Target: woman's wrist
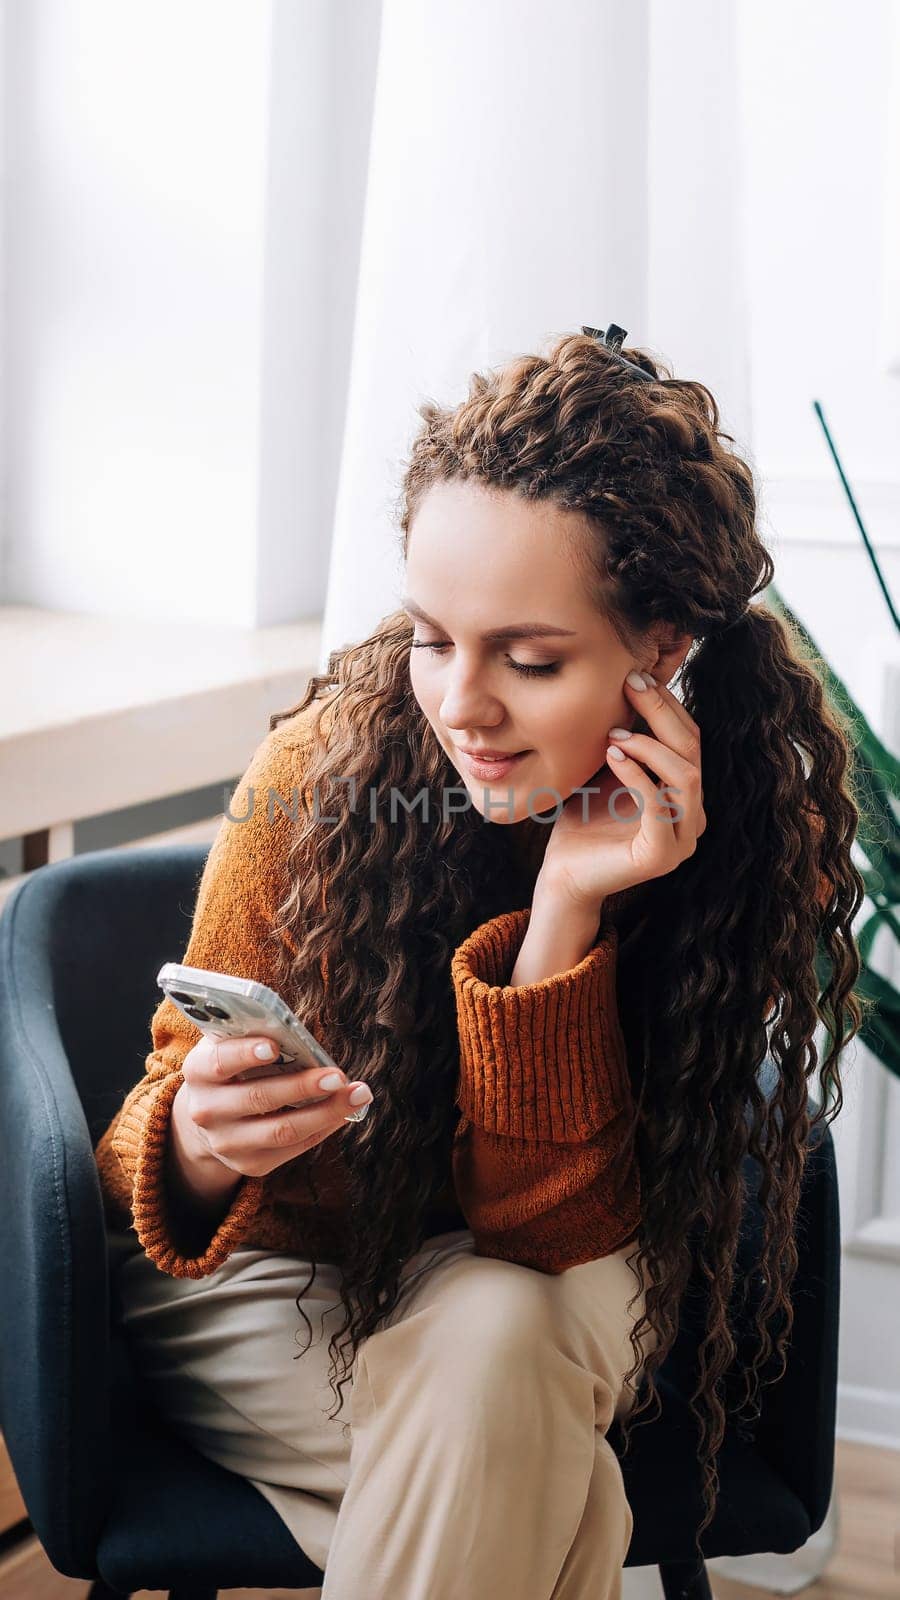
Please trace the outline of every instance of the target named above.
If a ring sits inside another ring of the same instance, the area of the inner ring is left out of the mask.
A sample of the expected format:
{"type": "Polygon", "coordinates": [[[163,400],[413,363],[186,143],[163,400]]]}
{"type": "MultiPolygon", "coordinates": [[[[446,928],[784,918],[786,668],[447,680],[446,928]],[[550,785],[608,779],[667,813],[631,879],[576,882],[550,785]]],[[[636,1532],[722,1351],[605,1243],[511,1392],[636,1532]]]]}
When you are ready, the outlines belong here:
{"type": "Polygon", "coordinates": [[[538,982],[554,975],[568,971],[580,964],[594,946],[600,926],[603,908],[602,904],[595,908],[579,908],[559,896],[536,891],[526,932],[510,980],[511,987],[538,982]]]}
{"type": "Polygon", "coordinates": [[[201,1225],[224,1214],[228,1207],[224,1204],[238,1187],[240,1176],[227,1167],[211,1153],[200,1149],[187,1117],[182,1085],[174,1096],[171,1111],[167,1149],[166,1188],[178,1213],[190,1218],[191,1222],[201,1225]]]}

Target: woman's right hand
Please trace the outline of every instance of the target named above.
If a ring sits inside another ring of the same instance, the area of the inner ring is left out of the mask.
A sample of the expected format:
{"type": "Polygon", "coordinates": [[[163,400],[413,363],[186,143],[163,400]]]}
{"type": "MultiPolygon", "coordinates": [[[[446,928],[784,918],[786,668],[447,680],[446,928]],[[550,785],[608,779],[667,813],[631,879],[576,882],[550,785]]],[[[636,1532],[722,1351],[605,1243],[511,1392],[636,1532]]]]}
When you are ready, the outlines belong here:
{"type": "Polygon", "coordinates": [[[186,1055],[181,1069],[184,1080],[175,1097],[173,1110],[183,1101],[178,1114],[179,1128],[199,1156],[211,1157],[233,1173],[260,1179],[345,1126],[345,1118],[361,1108],[348,1098],[359,1082],[349,1083],[338,1069],[342,1087],[325,1091],[320,1084],[336,1069],[306,1068],[294,1073],[278,1072],[243,1083],[235,1081],[238,1075],[261,1064],[255,1050],[258,1045],[269,1045],[273,1061],[279,1056],[278,1046],[261,1036],[217,1040],[204,1036],[186,1055]]]}

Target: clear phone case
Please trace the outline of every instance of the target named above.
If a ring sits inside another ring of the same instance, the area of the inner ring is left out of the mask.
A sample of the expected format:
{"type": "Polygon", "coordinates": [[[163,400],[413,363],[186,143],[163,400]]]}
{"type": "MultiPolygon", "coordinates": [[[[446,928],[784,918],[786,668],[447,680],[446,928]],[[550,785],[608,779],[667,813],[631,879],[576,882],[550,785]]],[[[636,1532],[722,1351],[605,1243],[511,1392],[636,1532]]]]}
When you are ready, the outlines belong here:
{"type": "Polygon", "coordinates": [[[237,1075],[233,1081],[242,1082],[279,1073],[295,1073],[306,1068],[337,1068],[331,1057],[277,993],[264,984],[168,961],[160,969],[156,980],[171,1001],[206,1035],[216,1038],[239,1038],[259,1035],[276,1041],[281,1053],[279,1059],[250,1068],[237,1075]]]}

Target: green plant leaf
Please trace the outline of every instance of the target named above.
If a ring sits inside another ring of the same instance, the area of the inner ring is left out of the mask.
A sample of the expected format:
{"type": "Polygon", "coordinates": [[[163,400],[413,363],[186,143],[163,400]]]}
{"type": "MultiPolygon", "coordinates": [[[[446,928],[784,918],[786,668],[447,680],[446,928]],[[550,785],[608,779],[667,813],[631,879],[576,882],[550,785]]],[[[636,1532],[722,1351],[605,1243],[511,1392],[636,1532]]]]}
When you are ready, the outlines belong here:
{"type": "Polygon", "coordinates": [[[879,876],[881,889],[892,906],[900,904],[900,823],[894,803],[900,801],[900,761],[890,753],[873,730],[841,680],[828,664],[812,637],[772,583],[764,594],[765,602],[795,630],[821,676],[826,695],[848,724],[854,741],[859,810],[860,814],[856,842],[879,876]]]}

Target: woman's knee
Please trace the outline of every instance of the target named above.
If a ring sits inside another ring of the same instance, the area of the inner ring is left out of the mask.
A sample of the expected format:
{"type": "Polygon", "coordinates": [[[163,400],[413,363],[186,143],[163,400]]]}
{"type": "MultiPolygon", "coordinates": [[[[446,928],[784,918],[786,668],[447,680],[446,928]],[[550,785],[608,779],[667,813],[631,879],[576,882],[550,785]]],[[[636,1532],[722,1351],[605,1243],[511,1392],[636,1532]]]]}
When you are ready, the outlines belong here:
{"type": "Polygon", "coordinates": [[[625,1372],[633,1365],[634,1353],[624,1327],[620,1334],[616,1320],[597,1316],[584,1326],[585,1307],[580,1298],[567,1293],[563,1275],[546,1274],[505,1261],[470,1256],[466,1267],[444,1282],[432,1303],[416,1349],[416,1361],[425,1382],[431,1369],[447,1386],[446,1393],[466,1394],[470,1401],[499,1388],[517,1405],[516,1389],[540,1387],[550,1396],[558,1383],[570,1395],[583,1379],[584,1402],[589,1406],[592,1392],[595,1425],[604,1431],[623,1407],[635,1399],[623,1385],[625,1372]]]}
{"type": "Polygon", "coordinates": [[[442,1436],[470,1435],[474,1419],[511,1449],[537,1429],[549,1441],[556,1422],[560,1440],[572,1439],[572,1448],[587,1449],[578,1424],[604,1431],[611,1423],[621,1378],[615,1366],[617,1354],[598,1342],[591,1346],[589,1358],[581,1361],[566,1327],[567,1302],[560,1290],[560,1278],[494,1259],[470,1256],[419,1293],[405,1315],[372,1335],[365,1343],[365,1380],[369,1411],[386,1417],[396,1409],[410,1428],[418,1415],[429,1430],[438,1425],[442,1436]]]}
{"type": "MultiPolygon", "coordinates": [[[[583,1380],[586,1402],[597,1375],[574,1358],[565,1323],[566,1309],[558,1293],[559,1278],[505,1261],[468,1255],[425,1292],[399,1326],[374,1335],[367,1348],[371,1363],[395,1372],[400,1361],[411,1364],[423,1389],[444,1394],[451,1408],[457,1404],[464,1411],[501,1393],[509,1406],[519,1409],[537,1387],[552,1396],[556,1377],[569,1390],[583,1380]],[[379,1352],[377,1345],[382,1336],[386,1342],[379,1352]]],[[[614,1381],[604,1369],[598,1376],[614,1381]]]]}
{"type": "Polygon", "coordinates": [[[559,1318],[554,1315],[552,1276],[507,1261],[471,1255],[456,1264],[454,1270],[445,1277],[433,1302],[434,1315],[430,1319],[422,1344],[443,1364],[449,1357],[457,1363],[482,1361],[491,1368],[504,1361],[526,1359],[553,1344],[560,1331],[559,1318]]]}

